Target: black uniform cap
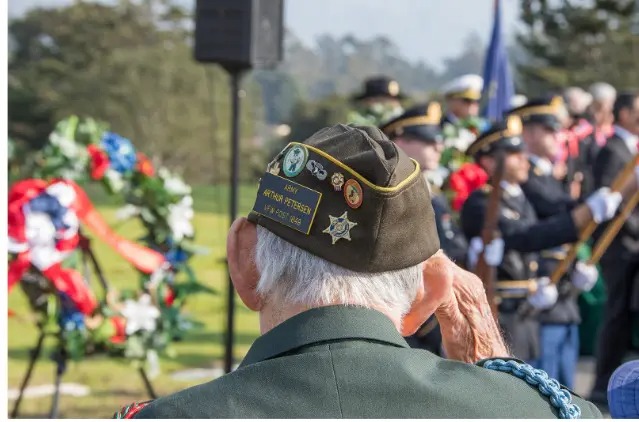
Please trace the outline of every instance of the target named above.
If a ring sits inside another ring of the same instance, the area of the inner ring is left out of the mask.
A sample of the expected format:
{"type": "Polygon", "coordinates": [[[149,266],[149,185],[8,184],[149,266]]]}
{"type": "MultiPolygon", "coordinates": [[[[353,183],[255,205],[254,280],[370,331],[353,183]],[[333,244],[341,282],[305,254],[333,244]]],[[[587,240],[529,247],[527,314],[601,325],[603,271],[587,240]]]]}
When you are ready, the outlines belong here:
{"type": "Polygon", "coordinates": [[[510,110],[507,115],[515,115],[520,117],[524,125],[532,123],[540,124],[554,131],[559,131],[562,127],[559,117],[564,105],[563,99],[558,96],[553,97],[539,98],[530,100],[522,106],[510,110]]]}
{"type": "Polygon", "coordinates": [[[519,152],[524,150],[524,144],[521,138],[522,128],[522,121],[517,115],[511,115],[504,121],[495,123],[479,136],[468,148],[466,153],[476,159],[484,155],[490,155],[499,150],[515,152],[519,152]]]}
{"type": "Polygon", "coordinates": [[[404,113],[381,125],[380,128],[390,139],[400,136],[404,136],[427,142],[443,142],[443,138],[440,123],[442,115],[441,105],[437,102],[428,102],[428,103],[417,105],[405,111],[404,113]]]}

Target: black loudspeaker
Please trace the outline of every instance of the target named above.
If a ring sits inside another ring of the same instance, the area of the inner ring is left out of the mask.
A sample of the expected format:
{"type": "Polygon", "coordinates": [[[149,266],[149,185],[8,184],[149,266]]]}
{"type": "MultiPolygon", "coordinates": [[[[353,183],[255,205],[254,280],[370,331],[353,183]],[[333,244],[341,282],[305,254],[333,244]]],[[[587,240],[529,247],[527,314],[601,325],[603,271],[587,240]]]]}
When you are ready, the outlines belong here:
{"type": "Polygon", "coordinates": [[[197,0],[196,4],[195,25],[195,59],[200,62],[220,64],[228,69],[237,70],[253,68],[272,68],[282,59],[283,21],[283,0],[197,0]]]}

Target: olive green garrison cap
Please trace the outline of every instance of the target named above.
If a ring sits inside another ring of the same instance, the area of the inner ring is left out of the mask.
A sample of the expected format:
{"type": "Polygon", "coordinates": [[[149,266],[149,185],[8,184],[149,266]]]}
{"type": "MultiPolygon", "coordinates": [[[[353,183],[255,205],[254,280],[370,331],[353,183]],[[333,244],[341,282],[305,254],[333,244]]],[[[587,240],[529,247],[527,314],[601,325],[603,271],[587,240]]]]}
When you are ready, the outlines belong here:
{"type": "Polygon", "coordinates": [[[439,249],[439,242],[428,188],[417,163],[395,146],[380,130],[374,127],[338,125],[320,130],[302,143],[290,142],[269,164],[266,173],[262,176],[254,207],[248,216],[249,220],[264,227],[276,235],[304,250],[335,264],[355,271],[373,273],[407,268],[424,261],[439,249]]]}

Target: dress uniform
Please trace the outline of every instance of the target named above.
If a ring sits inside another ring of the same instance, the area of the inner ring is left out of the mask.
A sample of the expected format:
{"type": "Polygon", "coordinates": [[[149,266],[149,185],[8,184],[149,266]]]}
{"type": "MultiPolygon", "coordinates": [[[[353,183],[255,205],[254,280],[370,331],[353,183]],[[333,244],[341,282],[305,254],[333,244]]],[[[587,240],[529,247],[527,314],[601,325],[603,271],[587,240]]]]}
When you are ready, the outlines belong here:
{"type": "MultiPolygon", "coordinates": [[[[564,276],[557,286],[559,293],[557,302],[552,308],[539,312],[538,319],[540,326],[540,356],[535,366],[546,371],[563,384],[573,388],[579,349],[579,338],[578,325],[582,322],[576,297],[582,291],[575,288],[569,276],[564,276]]],[[[529,155],[530,167],[528,180],[522,184],[522,189],[540,221],[558,214],[564,214],[573,209],[578,203],[565,191],[565,185],[553,176],[553,164],[548,158],[529,155]]],[[[543,125],[551,131],[558,132],[561,128],[556,104],[551,99],[534,99],[511,111],[510,114],[521,117],[524,126],[534,124],[543,125]]],[[[540,265],[544,274],[551,274],[560,261],[565,260],[568,245],[540,252],[540,265]]],[[[587,287],[592,288],[596,279],[596,269],[588,274],[595,274],[587,287]]],[[[537,141],[531,138],[531,142],[537,141]]]]}
{"type": "MultiPolygon", "coordinates": [[[[513,289],[505,286],[513,285],[512,281],[523,281],[549,275],[539,271],[540,257],[539,252],[545,249],[577,240],[577,231],[569,213],[565,212],[554,216],[543,221],[539,221],[532,205],[519,185],[502,182],[503,188],[498,226],[505,243],[504,259],[497,269],[497,291],[502,297],[499,306],[500,320],[511,342],[515,356],[530,361],[539,358],[539,327],[537,319],[529,316],[523,317],[518,311],[529,295],[526,287],[513,289]]],[[[474,156],[477,162],[482,155],[493,155],[500,151],[519,153],[524,151],[524,144],[521,138],[521,123],[515,124],[500,123],[495,125],[476,140],[468,149],[468,154],[474,156]]],[[[482,227],[490,189],[488,185],[473,192],[464,204],[461,215],[461,224],[466,237],[470,239],[481,235],[482,227]]],[[[511,122],[520,120],[515,117],[511,122]]]]}
{"type": "MultiPolygon", "coordinates": [[[[407,110],[399,116],[381,125],[380,129],[393,141],[399,138],[426,146],[441,148],[443,143],[443,138],[440,125],[441,115],[441,106],[436,102],[416,105],[407,110]]],[[[453,261],[460,263],[465,261],[468,245],[466,240],[454,219],[446,197],[436,185],[430,182],[431,198],[431,204],[434,210],[436,227],[441,247],[444,251],[453,261]]],[[[441,355],[441,335],[436,318],[433,316],[412,336],[406,339],[412,347],[422,348],[441,355]]],[[[428,164],[422,164],[422,170],[425,176],[428,172],[437,171],[439,168],[427,168],[428,164]]],[[[421,157],[415,155],[411,155],[411,151],[406,151],[410,157],[419,162],[421,157]]],[[[420,150],[416,149],[415,154],[419,154],[420,150]]]]}
{"type": "MultiPolygon", "coordinates": [[[[471,74],[466,74],[454,79],[443,85],[441,91],[447,101],[457,99],[467,103],[479,103],[480,100],[484,82],[482,76],[471,74]]],[[[455,125],[460,121],[459,120],[470,116],[460,116],[455,114],[452,110],[448,109],[442,119],[441,124],[442,128],[447,123],[455,125]]]]}
{"type": "MultiPolygon", "coordinates": [[[[602,257],[600,262],[607,293],[603,325],[600,332],[595,385],[593,389],[593,399],[605,398],[606,386],[612,373],[620,364],[629,347],[633,331],[632,315],[639,312],[639,207],[635,207],[623,226],[602,257]]],[[[609,138],[597,157],[594,169],[595,186],[610,186],[627,162],[633,159],[638,152],[639,135],[627,129],[632,126],[636,127],[636,120],[631,119],[639,119],[638,95],[620,94],[614,109],[620,109],[619,101],[625,102],[624,108],[634,113],[622,128],[622,122],[616,121],[613,136],[609,138]]]]}
{"type": "MultiPolygon", "coordinates": [[[[409,348],[393,322],[380,311],[354,306],[334,305],[314,308],[296,314],[268,331],[256,340],[237,370],[218,379],[147,403],[127,408],[115,416],[141,418],[424,418],[428,417],[479,418],[518,417],[554,418],[561,414],[579,416],[579,410],[565,402],[570,395],[554,382],[545,381],[536,387],[527,383],[544,376],[524,366],[522,371],[513,370],[521,364],[490,359],[475,365],[442,359],[427,351],[409,348]]],[[[271,162],[262,177],[249,221],[307,252],[341,267],[364,274],[415,267],[439,250],[428,189],[418,166],[375,128],[338,125],[320,131],[302,143],[292,142],[271,162]],[[417,225],[431,226],[429,230],[414,230],[417,225]]],[[[572,397],[583,417],[601,417],[600,412],[591,404],[577,397],[572,397]]]]}

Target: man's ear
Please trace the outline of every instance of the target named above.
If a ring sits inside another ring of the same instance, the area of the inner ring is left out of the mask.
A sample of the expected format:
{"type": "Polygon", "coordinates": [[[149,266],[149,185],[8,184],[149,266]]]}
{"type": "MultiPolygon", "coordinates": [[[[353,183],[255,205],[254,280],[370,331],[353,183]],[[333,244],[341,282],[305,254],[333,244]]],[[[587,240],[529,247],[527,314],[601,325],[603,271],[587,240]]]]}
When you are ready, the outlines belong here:
{"type": "Polygon", "coordinates": [[[257,230],[256,225],[250,222],[245,217],[240,217],[234,221],[229,231],[227,238],[227,257],[230,276],[236,291],[246,306],[253,311],[259,311],[262,306],[262,301],[256,290],[259,277],[259,273],[256,267],[254,258],[257,241],[257,230]]]}

